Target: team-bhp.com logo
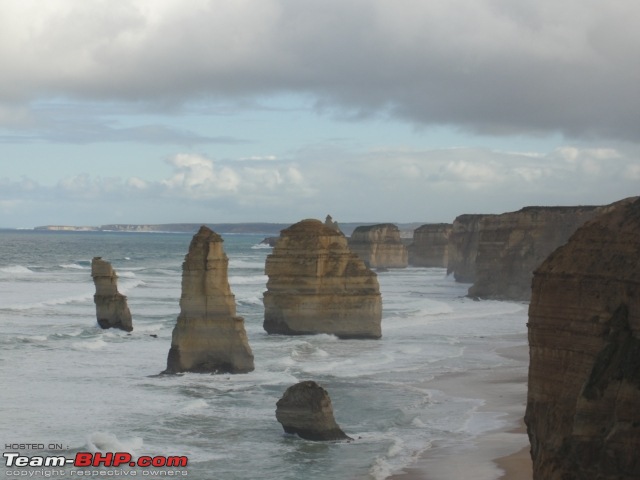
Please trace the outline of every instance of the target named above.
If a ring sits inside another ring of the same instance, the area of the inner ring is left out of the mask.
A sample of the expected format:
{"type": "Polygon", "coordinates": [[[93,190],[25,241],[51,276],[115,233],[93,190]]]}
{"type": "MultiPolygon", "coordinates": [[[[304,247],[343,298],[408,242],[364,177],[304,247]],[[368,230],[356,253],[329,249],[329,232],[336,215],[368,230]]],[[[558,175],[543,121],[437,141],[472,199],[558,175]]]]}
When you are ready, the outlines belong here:
{"type": "Polygon", "coordinates": [[[25,456],[15,452],[3,452],[6,467],[14,468],[33,467],[59,467],[70,466],[82,468],[87,467],[140,467],[144,468],[159,467],[186,467],[189,459],[185,456],[141,456],[135,459],[130,453],[124,452],[108,452],[102,453],[78,452],[72,459],[65,456],[25,456]]]}

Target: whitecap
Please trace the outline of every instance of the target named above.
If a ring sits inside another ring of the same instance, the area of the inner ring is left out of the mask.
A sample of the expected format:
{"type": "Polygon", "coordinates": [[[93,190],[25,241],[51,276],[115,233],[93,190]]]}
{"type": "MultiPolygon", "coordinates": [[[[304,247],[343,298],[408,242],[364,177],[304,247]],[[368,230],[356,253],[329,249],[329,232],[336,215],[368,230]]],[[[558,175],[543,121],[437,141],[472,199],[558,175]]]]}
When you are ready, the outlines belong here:
{"type": "Polygon", "coordinates": [[[20,275],[21,274],[30,274],[34,273],[33,271],[26,267],[21,265],[12,265],[14,266],[0,267],[0,273],[15,275],[16,274],[20,275]]]}
{"type": "Polygon", "coordinates": [[[127,439],[118,439],[116,435],[106,432],[94,432],[89,435],[87,439],[87,446],[90,451],[95,453],[99,451],[106,452],[128,452],[134,454],[141,449],[143,445],[143,439],[139,437],[134,437],[127,439]]]}
{"type": "Polygon", "coordinates": [[[73,263],[71,264],[64,264],[58,265],[62,268],[67,269],[76,269],[81,270],[88,269],[88,267],[83,266],[77,263],[73,263]]]}

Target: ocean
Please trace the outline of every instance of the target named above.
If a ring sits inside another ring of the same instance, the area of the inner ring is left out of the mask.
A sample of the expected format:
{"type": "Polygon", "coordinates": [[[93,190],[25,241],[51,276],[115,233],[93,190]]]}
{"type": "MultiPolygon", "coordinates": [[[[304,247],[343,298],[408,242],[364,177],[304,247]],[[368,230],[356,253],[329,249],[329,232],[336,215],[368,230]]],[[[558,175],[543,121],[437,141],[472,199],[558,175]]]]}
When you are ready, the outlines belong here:
{"type": "MultiPolygon", "coordinates": [[[[526,344],[527,304],[492,301],[477,302],[465,297],[468,285],[458,284],[440,268],[401,268],[378,273],[383,300],[382,338],[378,340],[341,340],[329,335],[287,337],[267,335],[262,327],[263,315],[262,295],[266,288],[265,259],[272,249],[260,244],[261,235],[222,235],[229,260],[229,281],[255,357],[256,370],[248,374],[224,375],[195,374],[157,375],[164,370],[179,306],[182,263],[191,239],[191,234],[86,232],[0,231],[0,437],[5,455],[17,445],[25,456],[62,455],[71,458],[78,452],[128,452],[136,456],[187,456],[189,465],[172,472],[193,479],[383,479],[404,469],[434,445],[464,444],[502,424],[501,415],[479,411],[481,398],[454,398],[429,386],[430,379],[449,373],[510,367],[516,362],[495,353],[498,349],[526,344]],[[336,443],[316,443],[285,434],[275,418],[275,404],[289,386],[304,380],[315,380],[329,392],[338,424],[355,441],[336,443]],[[96,321],[90,263],[95,255],[111,262],[117,273],[119,291],[127,296],[133,318],[134,332],[100,329],[96,321]]],[[[62,468],[31,468],[34,476],[70,476],[79,469],[67,465],[62,468]]],[[[102,467],[91,470],[140,476],[151,471],[137,467],[119,470],[102,467]]],[[[4,476],[23,475],[29,469],[8,467],[2,462],[4,476]]]]}

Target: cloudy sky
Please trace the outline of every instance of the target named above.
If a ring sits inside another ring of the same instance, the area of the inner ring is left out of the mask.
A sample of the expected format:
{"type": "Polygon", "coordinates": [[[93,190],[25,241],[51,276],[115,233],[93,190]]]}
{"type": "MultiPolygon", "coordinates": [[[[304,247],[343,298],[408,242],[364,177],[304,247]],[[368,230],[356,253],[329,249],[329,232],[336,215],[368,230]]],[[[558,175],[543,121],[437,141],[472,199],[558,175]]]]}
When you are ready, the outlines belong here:
{"type": "Polygon", "coordinates": [[[2,0],[0,4],[0,227],[28,227],[47,224],[99,225],[109,223],[228,222],[262,221],[289,222],[331,214],[339,221],[448,222],[461,213],[498,213],[532,205],[603,204],[640,192],[640,1],[627,0],[192,0],[2,0]]]}

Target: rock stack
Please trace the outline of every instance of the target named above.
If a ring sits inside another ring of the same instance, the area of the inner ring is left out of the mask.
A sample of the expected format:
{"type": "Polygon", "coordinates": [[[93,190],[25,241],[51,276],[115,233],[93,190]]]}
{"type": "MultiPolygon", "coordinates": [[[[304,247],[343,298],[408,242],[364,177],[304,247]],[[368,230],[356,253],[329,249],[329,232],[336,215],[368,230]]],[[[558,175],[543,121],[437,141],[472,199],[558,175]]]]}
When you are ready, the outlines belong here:
{"type": "Polygon", "coordinates": [[[529,313],[529,333],[530,361],[527,404],[525,420],[531,445],[534,479],[554,480],[581,479],[615,480],[640,478],[640,331],[640,200],[632,199],[618,205],[586,224],[573,235],[567,244],[559,248],[535,271],[529,313]]]}
{"type": "Polygon", "coordinates": [[[254,370],[254,358],[246,336],[243,318],[236,315],[235,297],[231,292],[227,277],[228,259],[223,249],[223,241],[220,236],[203,225],[192,240],[183,264],[182,291],[180,302],[181,311],[173,331],[171,347],[168,357],[166,374],[179,372],[244,373],[254,370]]]}
{"type": "Polygon", "coordinates": [[[442,223],[437,224],[425,224],[414,230],[412,243],[408,248],[408,261],[409,265],[421,267],[427,267],[446,268],[448,263],[448,246],[449,238],[452,228],[452,224],[442,223]]]}
{"type": "Polygon", "coordinates": [[[399,230],[397,226],[389,223],[369,226],[359,226],[353,232],[349,240],[349,247],[364,260],[365,264],[371,268],[404,268],[408,266],[408,252],[406,246],[402,243],[399,230]]]}
{"type": "Polygon", "coordinates": [[[91,274],[96,288],[96,292],[94,296],[94,302],[96,306],[96,311],[97,321],[100,327],[104,329],[113,328],[118,328],[129,332],[133,330],[131,314],[127,304],[127,297],[119,293],[117,287],[117,276],[110,263],[104,260],[100,257],[94,257],[91,264],[92,272],[91,274]]]}
{"type": "Polygon", "coordinates": [[[277,401],[276,416],[277,421],[281,423],[286,433],[295,434],[307,440],[322,441],[351,440],[335,422],[331,401],[326,390],[313,381],[305,381],[292,386],[287,389],[281,399],[277,401]]]}
{"type": "Polygon", "coordinates": [[[377,277],[349,247],[343,234],[324,225],[320,220],[308,219],[295,224],[283,231],[271,255],[267,257],[265,271],[269,278],[264,296],[265,313],[264,328],[269,334],[333,334],[341,338],[379,338],[381,334],[382,303],[377,277]]]}

